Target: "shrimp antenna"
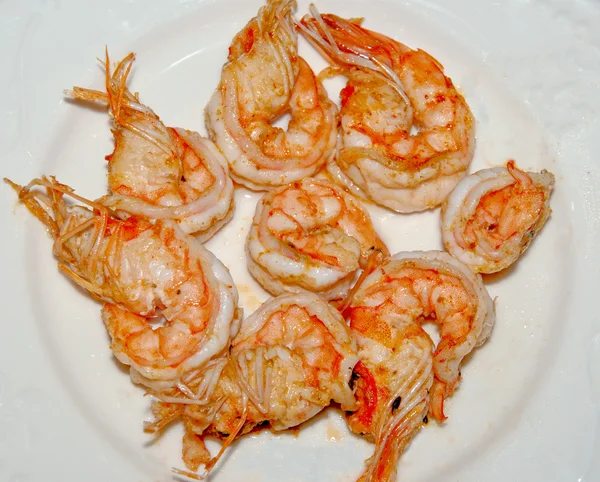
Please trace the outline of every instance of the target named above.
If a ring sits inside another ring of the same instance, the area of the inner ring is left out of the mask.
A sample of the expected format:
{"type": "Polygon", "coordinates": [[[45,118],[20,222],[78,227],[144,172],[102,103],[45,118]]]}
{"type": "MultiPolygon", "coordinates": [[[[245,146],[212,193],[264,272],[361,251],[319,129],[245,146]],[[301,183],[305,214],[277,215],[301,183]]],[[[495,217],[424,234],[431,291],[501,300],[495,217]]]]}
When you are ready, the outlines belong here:
{"type": "Polygon", "coordinates": [[[171,143],[169,131],[152,109],[140,102],[138,95],[130,92],[126,85],[129,76],[136,56],[133,52],[129,54],[116,65],[115,69],[111,72],[110,60],[107,48],[105,54],[105,60],[100,62],[105,71],[105,92],[75,86],[70,90],[62,91],[67,96],[79,100],[96,103],[108,107],[115,125],[127,129],[153,144],[168,155],[173,156],[178,155],[169,147],[171,143]]]}
{"type": "MultiPolygon", "coordinates": [[[[232,359],[230,354],[228,356],[229,362],[235,374],[235,378],[244,395],[252,401],[252,402],[261,413],[266,414],[268,410],[264,405],[264,392],[262,397],[259,396],[250,385],[244,376],[240,372],[240,368],[237,362],[232,359]]],[[[260,366],[263,359],[261,350],[257,353],[256,370],[257,376],[262,375],[262,366],[260,366]]],[[[260,384],[262,389],[262,383],[258,382],[260,384]]],[[[260,390],[263,392],[266,390],[260,390]]]]}
{"type": "MultiPolygon", "coordinates": [[[[361,68],[370,70],[391,85],[408,105],[412,105],[397,74],[391,68],[375,57],[363,51],[358,47],[346,47],[349,52],[342,51],[315,5],[310,3],[309,11],[315,23],[309,23],[307,19],[308,15],[300,22],[295,22],[299,29],[304,33],[307,40],[329,59],[336,59],[343,63],[361,68]]],[[[354,25],[340,18],[340,22],[348,24],[345,30],[353,29],[356,30],[361,28],[357,25],[354,25]]]]}
{"type": "MultiPolygon", "coordinates": [[[[104,239],[109,217],[117,218],[114,212],[99,202],[90,200],[76,194],[73,189],[66,185],[60,183],[53,177],[45,177],[33,179],[29,184],[23,187],[7,179],[4,180],[17,191],[20,201],[44,224],[49,228],[54,239],[54,254],[70,263],[74,258],[73,254],[67,245],[67,241],[85,231],[93,228],[93,233],[90,244],[82,255],[82,261],[85,260],[93,270],[99,258],[99,253],[104,239]],[[70,197],[81,203],[90,207],[100,214],[99,220],[96,216],[74,225],[72,216],[67,215],[67,211],[64,196],[70,197]],[[46,188],[46,194],[31,190],[38,185],[46,188]]],[[[103,299],[104,292],[75,272],[63,262],[58,262],[59,269],[78,285],[89,292],[92,296],[99,300],[103,299]]]]}

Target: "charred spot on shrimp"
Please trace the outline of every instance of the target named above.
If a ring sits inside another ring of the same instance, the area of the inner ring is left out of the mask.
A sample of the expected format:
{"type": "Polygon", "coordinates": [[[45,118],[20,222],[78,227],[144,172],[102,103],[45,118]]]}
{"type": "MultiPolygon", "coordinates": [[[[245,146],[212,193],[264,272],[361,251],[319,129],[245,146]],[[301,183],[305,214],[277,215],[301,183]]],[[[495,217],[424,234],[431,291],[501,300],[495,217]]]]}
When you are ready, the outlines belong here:
{"type": "Polygon", "coordinates": [[[357,372],[353,370],[349,381],[349,386],[351,390],[354,390],[356,381],[360,379],[362,377],[357,372]]]}

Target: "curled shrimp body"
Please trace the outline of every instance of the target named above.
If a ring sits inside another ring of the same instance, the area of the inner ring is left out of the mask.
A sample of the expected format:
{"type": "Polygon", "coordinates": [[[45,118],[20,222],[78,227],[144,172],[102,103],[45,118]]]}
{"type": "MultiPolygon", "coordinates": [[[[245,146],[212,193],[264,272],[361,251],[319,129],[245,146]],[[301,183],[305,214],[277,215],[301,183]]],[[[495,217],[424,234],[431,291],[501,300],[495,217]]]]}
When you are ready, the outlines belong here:
{"type": "Polygon", "coordinates": [[[236,35],[229,49],[228,63],[223,67],[221,81],[206,109],[206,124],[212,138],[223,152],[230,165],[231,175],[235,181],[253,190],[268,190],[312,175],[318,171],[334,153],[337,140],[337,107],[328,98],[325,90],[304,59],[298,56],[296,34],[292,17],[296,2],[290,0],[268,0],[255,17],[236,35]],[[286,130],[272,125],[285,114],[291,114],[286,130]]]}
{"type": "Polygon", "coordinates": [[[443,403],[453,392],[460,379],[459,367],[464,357],[486,340],[492,328],[495,317],[493,304],[478,275],[473,273],[445,252],[438,251],[420,252],[399,252],[367,276],[353,295],[345,312],[358,345],[359,363],[354,370],[358,410],[346,417],[351,430],[365,436],[376,444],[375,455],[367,462],[367,469],[361,480],[394,480],[397,459],[421,426],[425,415],[429,414],[439,421],[444,420],[443,403]],[[440,340],[436,348],[421,324],[431,320],[439,325],[440,340]]]}
{"type": "MultiPolygon", "coordinates": [[[[184,460],[190,470],[196,470],[200,463],[207,463],[202,440],[207,434],[221,438],[238,436],[251,430],[259,424],[267,422],[272,430],[279,431],[301,424],[314,416],[333,401],[339,403],[345,411],[356,409],[354,397],[349,384],[353,368],[357,362],[356,345],[344,320],[338,311],[317,295],[305,292],[296,294],[286,294],[270,299],[249,317],[242,321],[240,330],[233,340],[228,358],[221,363],[218,381],[212,390],[210,405],[181,400],[176,409],[180,410],[187,432],[184,448],[184,460]]],[[[155,413],[160,414],[164,402],[159,402],[155,413]]]]}
{"type": "Polygon", "coordinates": [[[228,174],[227,162],[221,153],[211,141],[194,132],[178,128],[167,127],[151,109],[140,102],[137,94],[132,94],[125,85],[134,60],[134,54],[130,54],[117,64],[112,73],[107,52],[104,64],[106,75],[106,93],[77,87],[66,93],[76,99],[107,105],[113,123],[114,151],[108,157],[108,183],[112,194],[103,200],[104,204],[115,210],[143,216],[152,219],[170,219],[176,221],[184,232],[196,234],[201,241],[207,240],[232,218],[234,208],[233,184],[228,174]]]}
{"type": "Polygon", "coordinates": [[[54,251],[60,269],[95,298],[104,301],[103,320],[112,339],[112,349],[116,359],[131,367],[132,380],[154,390],[160,390],[177,385],[186,372],[200,367],[224,351],[239,325],[238,295],[228,270],[193,237],[184,233],[173,221],[161,220],[151,223],[143,218],[134,216],[121,220],[100,203],[89,201],[75,194],[72,189],[52,178],[40,178],[23,187],[11,183],[19,193],[19,198],[48,228],[54,240],[54,251]],[[65,196],[77,200],[82,204],[66,204],[65,196]],[[36,186],[45,188],[45,192],[38,190],[36,186]]]}
{"type": "Polygon", "coordinates": [[[528,247],[551,213],[549,200],[554,184],[554,175],[544,170],[540,173],[526,172],[518,169],[514,161],[508,161],[507,166],[481,170],[463,179],[456,187],[442,206],[441,228],[444,245],[449,252],[476,272],[485,273],[494,273],[502,270],[513,264],[528,247]]]}
{"type": "Polygon", "coordinates": [[[307,293],[281,295],[264,304],[252,315],[244,321],[232,344],[231,352],[243,389],[258,409],[267,415],[273,430],[282,430],[299,424],[313,417],[333,400],[346,409],[352,409],[355,403],[349,383],[353,368],[357,361],[355,344],[342,317],[332,306],[316,295],[307,293]]]}
{"type": "Polygon", "coordinates": [[[414,212],[432,208],[440,204],[464,175],[472,159],[475,144],[474,119],[466,102],[443,71],[439,62],[422,50],[414,50],[393,39],[361,27],[358,23],[330,14],[320,15],[312,5],[310,15],[305,16],[299,25],[305,37],[325,55],[332,65],[330,72],[346,75],[348,83],[341,93],[341,146],[336,156],[328,163],[328,170],[337,182],[383,206],[398,212],[414,212]]]}
{"type": "Polygon", "coordinates": [[[310,178],[306,178],[264,195],[257,205],[255,216],[247,240],[246,247],[249,271],[271,295],[304,290],[315,292],[327,299],[340,299],[345,297],[359,269],[364,269],[370,254],[377,250],[385,257],[389,256],[388,250],[375,231],[368,213],[355,198],[330,181],[310,178]]]}

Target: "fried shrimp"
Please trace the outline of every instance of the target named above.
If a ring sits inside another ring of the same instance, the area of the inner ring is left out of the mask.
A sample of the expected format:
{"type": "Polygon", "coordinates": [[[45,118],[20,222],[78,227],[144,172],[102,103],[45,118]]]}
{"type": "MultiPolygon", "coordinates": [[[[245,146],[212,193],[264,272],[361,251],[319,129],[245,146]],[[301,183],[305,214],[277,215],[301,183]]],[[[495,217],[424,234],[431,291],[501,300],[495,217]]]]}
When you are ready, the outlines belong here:
{"type": "Polygon", "coordinates": [[[349,383],[353,368],[357,362],[356,345],[340,313],[319,296],[307,292],[283,295],[269,300],[242,323],[239,332],[233,340],[229,355],[220,361],[218,378],[215,373],[196,380],[196,384],[203,389],[210,384],[201,381],[218,379],[212,390],[209,404],[197,403],[195,398],[169,398],[154,405],[158,420],[148,428],[154,430],[162,425],[161,418],[172,419],[174,410],[183,419],[187,433],[184,442],[184,460],[189,469],[196,470],[200,464],[213,464],[204,446],[203,438],[211,435],[225,440],[227,445],[236,437],[251,430],[258,425],[268,423],[272,430],[279,431],[296,426],[310,419],[333,401],[339,403],[344,410],[354,410],[356,405],[349,383]]]}
{"type": "Polygon", "coordinates": [[[358,22],[344,19],[332,14],[320,15],[315,7],[311,5],[311,15],[306,15],[299,24],[303,34],[333,65],[324,75],[344,74],[349,81],[341,93],[341,146],[337,154],[328,164],[328,170],[337,182],[358,194],[392,210],[403,213],[426,210],[441,204],[469,167],[475,146],[474,119],[467,104],[437,60],[422,50],[414,50],[395,40],[362,27],[358,22]]]}
{"type": "Polygon", "coordinates": [[[545,170],[540,173],[526,172],[518,169],[514,161],[508,161],[507,166],[481,170],[463,179],[456,187],[442,206],[441,228],[444,245],[449,252],[476,272],[485,273],[493,273],[503,270],[515,262],[528,247],[546,221],[551,212],[549,201],[554,184],[554,175],[545,170]]]}
{"type": "Polygon", "coordinates": [[[184,233],[173,221],[161,220],[152,223],[135,215],[122,220],[99,202],[90,201],[74,193],[71,188],[45,176],[22,187],[8,181],[19,194],[19,198],[39,220],[46,225],[54,239],[54,252],[61,270],[93,297],[104,302],[103,319],[112,340],[112,351],[118,360],[131,367],[131,380],[153,390],[161,390],[178,385],[184,373],[201,367],[211,359],[224,351],[239,327],[238,295],[228,270],[196,239],[184,233]],[[65,197],[76,200],[81,204],[67,204],[65,197]]]}
{"type": "Polygon", "coordinates": [[[478,275],[474,274],[445,252],[436,251],[398,253],[367,276],[353,295],[345,312],[358,345],[359,362],[354,371],[358,410],[346,417],[351,430],[364,436],[376,444],[375,454],[367,463],[367,468],[360,481],[381,481],[394,480],[397,460],[420,428],[424,418],[428,413],[440,422],[445,419],[443,408],[444,400],[452,394],[460,378],[459,367],[465,356],[487,339],[495,319],[493,304],[478,275]],[[421,326],[426,321],[433,321],[439,326],[440,340],[436,347],[421,326]]]}
{"type": "Polygon", "coordinates": [[[337,139],[337,107],[328,98],[325,90],[308,65],[297,53],[297,36],[292,18],[295,2],[291,0],[268,0],[255,17],[236,35],[229,49],[228,63],[223,67],[220,83],[206,108],[206,124],[212,138],[222,151],[230,164],[231,175],[235,181],[253,190],[268,190],[313,175],[325,164],[335,151],[337,139]],[[272,124],[286,114],[291,115],[286,130],[272,124]]]}
{"type": "Polygon", "coordinates": [[[134,59],[134,53],[130,54],[117,64],[113,72],[107,52],[104,64],[106,75],[106,93],[77,87],[65,93],[76,99],[107,105],[113,123],[114,151],[106,158],[109,163],[108,182],[112,195],[104,199],[103,203],[114,210],[144,216],[150,219],[174,220],[187,233],[193,233],[202,241],[207,240],[232,218],[234,209],[233,184],[228,174],[228,165],[222,154],[211,141],[194,132],[178,128],[166,127],[155,113],[148,107],[140,102],[138,95],[130,93],[126,84],[134,59]]]}
{"type": "Polygon", "coordinates": [[[375,231],[368,213],[355,198],[329,181],[307,178],[264,195],[257,205],[253,222],[247,239],[246,248],[249,271],[267,291],[276,295],[285,292],[297,292],[303,290],[315,292],[327,299],[339,299],[344,298],[355,278],[357,271],[365,268],[369,257],[375,250],[385,257],[389,256],[388,250],[375,231]]]}

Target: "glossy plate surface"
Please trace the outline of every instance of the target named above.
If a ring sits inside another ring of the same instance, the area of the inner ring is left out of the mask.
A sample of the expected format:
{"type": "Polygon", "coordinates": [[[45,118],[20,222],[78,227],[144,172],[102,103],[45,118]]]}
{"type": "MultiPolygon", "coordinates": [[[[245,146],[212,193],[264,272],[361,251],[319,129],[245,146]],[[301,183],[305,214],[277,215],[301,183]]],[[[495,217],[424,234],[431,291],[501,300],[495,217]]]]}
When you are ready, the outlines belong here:
{"type": "MultiPolygon", "coordinates": [[[[596,4],[564,0],[499,2],[456,0],[450,8],[444,1],[334,0],[317,2],[318,9],[348,17],[366,17],[365,26],[432,53],[463,92],[477,119],[477,147],[471,171],[504,163],[511,157],[523,168],[552,170],[557,179],[551,218],[525,256],[509,272],[485,278],[490,294],[497,299],[497,323],[490,340],[463,367],[463,383],[446,408],[449,419],[442,428],[432,423],[418,435],[400,462],[399,475],[403,481],[600,481],[600,316],[595,302],[600,284],[600,160],[600,7],[596,4]]],[[[53,174],[86,197],[97,198],[106,191],[106,155],[113,149],[107,114],[65,101],[61,91],[74,85],[102,89],[102,72],[97,61],[107,44],[115,60],[135,50],[137,59],[129,85],[166,123],[205,133],[202,110],[217,83],[231,37],[256,13],[261,1],[150,1],[0,0],[0,154],[2,174],[22,184],[41,174],[53,174]]],[[[2,227],[2,317],[0,339],[0,481],[16,482],[45,480],[130,481],[171,481],[170,467],[180,467],[180,427],[173,427],[156,442],[142,432],[142,422],[149,417],[148,401],[113,358],[100,317],[100,307],[60,274],[51,253],[51,240],[5,184],[0,190],[2,227]]],[[[326,411],[297,433],[252,435],[236,443],[210,479],[216,481],[354,481],[374,447],[349,433],[338,413],[326,411]]],[[[267,297],[246,272],[243,245],[258,195],[239,189],[235,219],[207,245],[230,268],[248,315],[267,297]]],[[[392,251],[441,248],[438,210],[404,217],[369,205],[376,226],[392,251]]],[[[317,71],[326,64],[303,41],[299,50],[317,71]]],[[[335,100],[342,80],[326,83],[335,100]]],[[[307,12],[308,2],[299,1],[298,17],[307,12]]]]}

